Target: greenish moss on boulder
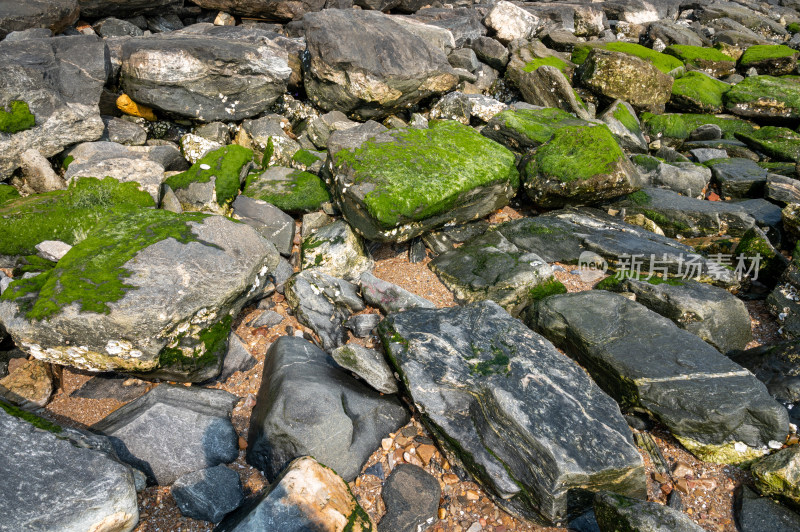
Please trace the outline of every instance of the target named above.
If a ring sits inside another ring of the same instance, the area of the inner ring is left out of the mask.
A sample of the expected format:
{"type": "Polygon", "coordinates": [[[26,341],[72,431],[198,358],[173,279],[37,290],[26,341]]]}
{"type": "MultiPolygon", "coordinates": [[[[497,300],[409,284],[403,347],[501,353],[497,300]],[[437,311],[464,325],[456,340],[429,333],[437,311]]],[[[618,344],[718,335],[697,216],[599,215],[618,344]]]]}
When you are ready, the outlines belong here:
{"type": "Polygon", "coordinates": [[[433,121],[428,129],[395,130],[380,134],[355,149],[342,149],[332,156],[334,198],[350,225],[368,239],[382,241],[405,241],[449,222],[463,222],[480,218],[506,205],[515,194],[520,182],[514,154],[501,145],[481,135],[473,129],[453,121],[433,121]]]}
{"type": "Polygon", "coordinates": [[[241,185],[252,165],[254,151],[237,145],[229,145],[210,152],[196,162],[190,169],[165,179],[164,183],[170,187],[178,198],[183,209],[187,211],[207,211],[222,214],[228,214],[231,203],[239,193],[241,185]]]}
{"type": "Polygon", "coordinates": [[[8,112],[4,108],[0,108],[0,132],[11,134],[26,130],[35,126],[35,116],[30,112],[27,102],[16,100],[8,103],[8,112]]]}
{"type": "Polygon", "coordinates": [[[0,205],[1,205],[10,200],[20,197],[20,195],[16,188],[10,185],[0,183],[0,205]]]}
{"type": "Polygon", "coordinates": [[[720,77],[729,75],[735,72],[735,59],[719,50],[715,48],[710,48],[698,46],[684,45],[675,44],[667,47],[663,53],[677,58],[686,64],[695,67],[709,75],[716,77],[720,77]]]}
{"type": "Polygon", "coordinates": [[[594,49],[598,49],[622,53],[641,59],[651,64],[664,73],[668,73],[674,69],[682,67],[683,63],[679,58],[663,53],[658,52],[654,50],[638,44],[618,41],[605,44],[600,46],[590,45],[585,45],[577,47],[573,50],[572,61],[577,64],[582,64],[589,58],[590,52],[594,49]]]}
{"type": "Polygon", "coordinates": [[[624,496],[615,493],[605,492],[598,492],[594,499],[594,510],[596,518],[601,530],[620,532],[670,531],[693,532],[703,532],[703,528],[693,522],[691,518],[682,512],[661,504],[624,496]]]}
{"type": "Polygon", "coordinates": [[[109,216],[63,257],[53,268],[33,277],[15,280],[0,297],[0,319],[18,346],[29,354],[46,361],[96,371],[148,372],[164,365],[174,369],[169,375],[172,380],[206,380],[218,368],[229,331],[229,317],[235,315],[245,302],[263,289],[268,273],[277,266],[279,256],[276,250],[251,227],[222,217],[193,213],[179,215],[167,211],[141,208],[109,216]]]}
{"type": "Polygon", "coordinates": [[[331,201],[330,195],[323,181],[315,175],[304,171],[288,168],[274,166],[261,173],[250,174],[246,179],[242,195],[267,202],[286,212],[294,214],[312,212],[320,209],[322,204],[331,201]]]}
{"type": "Polygon", "coordinates": [[[591,124],[560,109],[554,108],[546,108],[542,109],[512,109],[504,111],[494,116],[482,131],[483,135],[515,151],[522,152],[545,143],[549,140],[557,129],[568,126],[587,126],[591,124]]]}
{"type": "Polygon", "coordinates": [[[675,80],[672,89],[672,95],[670,99],[670,106],[682,111],[700,113],[718,113],[724,109],[723,96],[730,89],[730,85],[709,76],[703,73],[694,71],[690,72],[675,80]]]}
{"type": "Polygon", "coordinates": [[[642,113],[641,118],[644,129],[653,139],[660,138],[683,140],[688,138],[690,133],[701,125],[712,124],[719,126],[722,130],[724,139],[734,139],[737,132],[750,132],[755,129],[753,125],[747,121],[731,117],[719,117],[707,114],[675,113],[662,114],[642,113]]]}
{"type": "Polygon", "coordinates": [[[781,127],[769,126],[765,126],[760,129],[736,134],[737,139],[743,141],[751,148],[767,155],[771,158],[777,161],[794,162],[800,162],[800,134],[790,129],[781,127]]]}
{"type": "Polygon", "coordinates": [[[789,262],[770,242],[766,234],[759,227],[753,227],[744,234],[736,247],[735,252],[736,256],[745,256],[748,263],[755,260],[755,257],[759,257],[757,271],[753,273],[753,277],[762,283],[771,286],[775,284],[789,264],[789,262]]]}
{"type": "Polygon", "coordinates": [[[776,77],[765,75],[747,77],[724,95],[725,106],[728,111],[740,116],[756,118],[772,118],[793,119],[800,118],[800,77],[796,76],[776,77]]]}
{"type": "Polygon", "coordinates": [[[570,205],[595,203],[634,192],[640,187],[639,174],[625,155],[609,129],[604,125],[592,126],[567,126],[556,131],[550,141],[538,148],[524,168],[524,189],[538,207],[553,208],[570,205]]]}
{"type": "Polygon", "coordinates": [[[137,182],[121,183],[112,178],[99,179],[83,178],[75,181],[66,189],[22,198],[12,193],[7,193],[6,202],[0,202],[0,256],[32,255],[37,253],[35,246],[45,240],[57,240],[73,245],[85,238],[108,215],[134,211],[144,207],[156,207],[152,197],[146,192],[140,190],[137,182]]]}
{"type": "Polygon", "coordinates": [[[797,66],[797,62],[800,52],[784,45],[754,45],[747,48],[739,59],[738,63],[740,70],[745,71],[754,67],[759,74],[768,74],[772,76],[780,76],[795,73],[797,66]]]}
{"type": "Polygon", "coordinates": [[[756,462],[751,468],[756,487],[763,495],[779,499],[796,510],[800,510],[800,446],[795,445],[781,450],[756,462]]]}

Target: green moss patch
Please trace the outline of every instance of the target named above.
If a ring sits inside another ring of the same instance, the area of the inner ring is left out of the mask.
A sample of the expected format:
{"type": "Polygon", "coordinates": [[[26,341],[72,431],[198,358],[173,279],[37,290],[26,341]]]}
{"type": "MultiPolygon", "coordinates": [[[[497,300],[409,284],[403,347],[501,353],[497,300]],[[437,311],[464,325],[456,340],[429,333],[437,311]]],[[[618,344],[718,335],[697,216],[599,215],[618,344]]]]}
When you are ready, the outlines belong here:
{"type": "Polygon", "coordinates": [[[550,279],[530,289],[528,294],[532,302],[533,301],[537,301],[546,297],[553,295],[566,293],[567,291],[566,287],[561,282],[556,279],[550,279]]]}
{"type": "Polygon", "coordinates": [[[739,60],[739,67],[747,68],[767,60],[789,57],[796,55],[797,51],[785,45],[752,45],[745,50],[739,60]]]}
{"type": "Polygon", "coordinates": [[[527,175],[541,174],[547,178],[567,182],[578,180],[587,180],[599,174],[609,174],[615,171],[625,155],[608,128],[604,126],[570,126],[559,129],[554,134],[550,142],[538,148],[526,171],[527,175]]]}
{"type": "Polygon", "coordinates": [[[35,124],[35,117],[30,111],[27,102],[17,100],[9,102],[8,111],[0,107],[0,132],[11,134],[32,128],[35,124]]]}
{"type": "Polygon", "coordinates": [[[13,199],[21,197],[16,188],[10,185],[0,183],[0,205],[1,205],[13,199]]]}
{"type": "Polygon", "coordinates": [[[686,45],[671,45],[665,49],[663,53],[674,57],[685,63],[697,66],[701,66],[702,62],[735,62],[734,58],[726,54],[715,48],[702,47],[686,45]]]}
{"type": "Polygon", "coordinates": [[[309,167],[321,160],[319,156],[315,154],[308,150],[302,149],[298,150],[293,156],[291,160],[306,167],[309,167]]]}
{"type": "Polygon", "coordinates": [[[211,326],[200,331],[197,336],[199,342],[189,353],[178,347],[167,347],[162,350],[159,356],[159,369],[169,369],[184,372],[190,372],[217,364],[227,348],[227,343],[231,330],[232,316],[227,315],[222,320],[211,326]]]}
{"type": "Polygon", "coordinates": [[[246,181],[243,195],[256,199],[262,200],[272,204],[284,211],[294,213],[312,212],[318,210],[322,204],[331,200],[330,195],[323,181],[317,176],[310,173],[298,170],[279,180],[266,180],[262,174],[251,174],[246,181]]]}
{"type": "Polygon", "coordinates": [[[136,288],[123,282],[132,273],[124,267],[141,250],[166,238],[173,238],[183,243],[197,240],[189,227],[189,221],[200,221],[207,216],[197,213],[180,215],[161,210],[140,209],[106,219],[104,223],[68,252],[53,269],[32,278],[13,281],[1,297],[4,301],[25,298],[26,316],[32,320],[41,320],[59,313],[65,306],[78,302],[83,312],[110,313],[107,303],[120,300],[127,291],[136,288]]]}
{"type": "Polygon", "coordinates": [[[779,127],[768,126],[746,133],[738,133],[737,138],[748,144],[749,147],[759,150],[770,157],[779,161],[800,162],[800,134],[790,129],[779,127]]]}
{"type": "Polygon", "coordinates": [[[670,104],[687,111],[707,112],[712,113],[721,111],[723,107],[723,96],[732,86],[699,72],[689,72],[680,78],[675,80],[673,84],[670,104]]]}
{"type": "Polygon", "coordinates": [[[726,108],[742,114],[757,112],[762,109],[772,114],[792,118],[800,117],[800,76],[785,76],[777,77],[762,75],[748,77],[731,88],[724,96],[726,108]]]}
{"type": "Polygon", "coordinates": [[[36,255],[35,245],[45,240],[58,240],[74,245],[87,235],[102,219],[111,214],[134,211],[146,207],[156,207],[149,193],[140,190],[137,182],[122,183],[112,178],[99,179],[93,178],[82,178],[71,183],[68,189],[20,198],[10,198],[0,205],[0,255],[36,255]]]}
{"type": "Polygon", "coordinates": [[[215,176],[215,187],[217,204],[224,207],[230,204],[238,194],[240,189],[240,172],[244,166],[254,159],[252,150],[236,145],[229,145],[210,152],[198,161],[188,170],[170,177],[164,182],[174,190],[184,189],[193,183],[207,183],[215,176]]]}
{"type": "Polygon", "coordinates": [[[640,125],[637,118],[630,111],[626,105],[618,104],[612,114],[625,128],[634,133],[637,134],[641,133],[640,125]]]}
{"type": "Polygon", "coordinates": [[[523,72],[532,72],[542,66],[551,66],[560,70],[561,72],[566,74],[567,63],[559,58],[554,56],[542,58],[537,58],[527,63],[523,68],[523,72]]]}
{"type": "MultiPolygon", "coordinates": [[[[649,62],[664,73],[667,73],[675,69],[683,66],[683,62],[677,58],[651,49],[638,44],[617,41],[605,44],[599,48],[611,51],[619,52],[634,56],[649,62]]],[[[584,46],[573,50],[572,61],[578,64],[582,64],[585,60],[592,48],[584,46]]]]}
{"type": "Polygon", "coordinates": [[[641,114],[641,120],[645,129],[653,138],[664,137],[682,140],[688,138],[689,134],[698,127],[705,124],[716,124],[723,130],[723,139],[734,139],[736,133],[747,133],[754,130],[754,126],[746,121],[734,118],[722,118],[706,114],[677,113],[656,115],[648,112],[641,114]]]}
{"type": "Polygon", "coordinates": [[[787,25],[786,28],[790,33],[800,33],[800,23],[794,22],[787,25]]]}
{"type": "Polygon", "coordinates": [[[645,205],[650,203],[651,199],[649,195],[644,191],[640,190],[633,193],[627,196],[627,199],[631,201],[637,205],[645,205]]]}
{"type": "Polygon", "coordinates": [[[584,125],[588,123],[560,109],[553,108],[537,109],[507,110],[496,115],[494,119],[502,123],[505,127],[514,131],[527,138],[535,145],[542,144],[548,141],[557,129],[570,125],[584,125]]]}
{"type": "Polygon", "coordinates": [[[0,408],[10,415],[23,420],[31,424],[35,427],[53,433],[57,434],[63,431],[62,427],[32,413],[0,400],[0,408]]]}
{"type": "Polygon", "coordinates": [[[451,210],[464,194],[477,188],[502,184],[516,189],[519,185],[519,175],[516,168],[514,154],[501,145],[483,136],[472,128],[454,121],[432,121],[428,129],[412,129],[391,131],[387,135],[394,138],[391,142],[368,141],[356,150],[342,150],[333,156],[336,167],[349,167],[353,177],[353,186],[364,185],[373,189],[364,196],[364,206],[371,216],[383,227],[392,228],[409,221],[418,221],[451,210]]]}

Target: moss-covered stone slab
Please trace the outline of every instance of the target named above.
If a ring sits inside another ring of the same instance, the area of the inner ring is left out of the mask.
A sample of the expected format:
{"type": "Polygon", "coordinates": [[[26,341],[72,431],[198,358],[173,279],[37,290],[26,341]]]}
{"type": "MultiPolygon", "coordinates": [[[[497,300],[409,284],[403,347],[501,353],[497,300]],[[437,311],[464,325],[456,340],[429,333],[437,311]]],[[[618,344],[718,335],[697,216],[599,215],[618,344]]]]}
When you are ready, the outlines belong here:
{"type": "Polygon", "coordinates": [[[499,505],[541,523],[561,525],[589,509],[592,492],[604,489],[641,498],[645,493],[644,465],[616,404],[577,366],[540,335],[533,332],[491,300],[444,309],[415,309],[389,315],[377,328],[389,360],[433,437],[438,441],[451,463],[459,464],[475,476],[499,505]]]}
{"type": "Polygon", "coordinates": [[[646,411],[664,424],[688,450],[703,460],[720,463],[738,463],[762,455],[769,442],[785,438],[789,424],[787,410],[772,398],[764,385],[749,372],[691,333],[677,327],[672,321],[621,295],[599,290],[552,296],[540,301],[526,314],[526,323],[578,361],[604,390],[617,400],[623,408],[646,411]]]}
{"type": "MultiPolygon", "coordinates": [[[[581,85],[606,98],[624,100],[638,109],[661,112],[670,97],[674,79],[646,60],[624,53],[598,49],[592,49],[577,75],[581,85]]],[[[668,59],[675,59],[665,55],[668,59]]]]}
{"type": "Polygon", "coordinates": [[[765,74],[773,76],[780,76],[795,73],[798,57],[800,57],[800,52],[784,45],[754,45],[747,48],[739,59],[738,64],[741,71],[746,71],[754,67],[759,74],[765,74]]]}
{"type": "Polygon", "coordinates": [[[0,132],[11,134],[26,130],[32,128],[35,124],[35,116],[31,113],[27,103],[20,100],[13,100],[8,105],[8,110],[0,107],[0,132]]]}
{"type": "Polygon", "coordinates": [[[744,132],[736,134],[737,138],[744,142],[753,149],[762,152],[777,161],[793,162],[795,163],[800,162],[800,134],[788,128],[771,126],[766,126],[756,130],[746,133],[744,132]]]}
{"type": "Polygon", "coordinates": [[[517,315],[525,307],[537,299],[553,293],[562,293],[566,291],[565,287],[554,278],[552,267],[536,254],[522,250],[510,242],[499,231],[492,231],[469,240],[454,250],[439,255],[428,265],[452,292],[459,303],[470,303],[488,299],[496,302],[512,315],[517,315]]]}
{"type": "Polygon", "coordinates": [[[789,264],[789,262],[771,242],[763,230],[756,226],[752,228],[744,234],[735,249],[736,256],[743,255],[746,257],[760,257],[758,265],[753,275],[760,282],[769,286],[773,286],[778,280],[789,264]]]}
{"type": "Polygon", "coordinates": [[[604,44],[598,46],[590,44],[577,46],[573,51],[571,58],[574,63],[581,65],[589,58],[590,52],[594,49],[599,49],[622,53],[641,59],[651,64],[664,73],[668,73],[675,69],[683,66],[684,64],[680,58],[671,54],[661,53],[641,45],[627,42],[618,41],[604,44]]]}
{"type": "Polygon", "coordinates": [[[683,140],[688,138],[691,132],[704,124],[713,124],[719,126],[722,130],[724,139],[734,139],[737,132],[749,132],[755,129],[751,123],[734,117],[720,117],[708,114],[674,113],[660,114],[644,113],[640,117],[645,131],[654,139],[662,138],[683,140]]]}
{"type": "Polygon", "coordinates": [[[755,486],[765,496],[779,499],[796,510],[800,510],[800,446],[796,445],[781,450],[770,456],[763,458],[752,466],[751,471],[755,480],[755,486]]]}
{"type": "Polygon", "coordinates": [[[724,109],[723,96],[732,86],[709,76],[703,73],[694,71],[690,72],[675,80],[672,89],[672,94],[670,100],[670,106],[684,112],[697,113],[718,113],[724,109]]]}
{"type": "Polygon", "coordinates": [[[601,114],[597,118],[605,123],[609,128],[619,143],[621,147],[629,151],[640,153],[646,153],[648,150],[648,145],[643,135],[642,128],[636,113],[631,105],[621,100],[616,100],[601,114]]]}
{"type": "Polygon", "coordinates": [[[0,319],[19,347],[38,359],[88,370],[142,372],[168,368],[172,380],[206,380],[210,373],[219,372],[233,316],[247,300],[260,292],[279,259],[278,252],[251,227],[223,218],[196,213],[180,215],[161,210],[139,209],[108,218],[79,242],[52,268],[31,278],[14,280],[0,297],[0,319]]]}
{"type": "Polygon", "coordinates": [[[0,256],[33,255],[37,253],[35,246],[45,240],[57,240],[73,245],[82,240],[110,214],[129,212],[147,207],[155,207],[155,203],[149,194],[140,190],[137,183],[121,183],[112,178],[99,179],[86,178],[75,180],[67,189],[21,198],[13,187],[0,186],[0,195],[6,188],[4,202],[0,201],[0,256]]]}
{"type": "Polygon", "coordinates": [[[286,212],[296,214],[312,212],[320,209],[323,204],[331,200],[328,190],[324,182],[316,175],[300,170],[284,167],[274,166],[261,173],[250,174],[246,179],[242,194],[252,198],[268,202],[286,212]]]}
{"type": "Polygon", "coordinates": [[[514,154],[501,145],[481,135],[473,129],[453,121],[433,121],[428,129],[413,129],[389,131],[363,143],[359,148],[341,150],[332,155],[333,195],[345,218],[354,229],[370,240],[402,242],[442,225],[478,219],[506,205],[515,194],[520,182],[514,154]]]}
{"type": "Polygon", "coordinates": [[[591,204],[634,192],[640,187],[640,177],[608,128],[604,125],[591,126],[569,126],[558,129],[547,143],[539,147],[524,167],[523,178],[525,191],[537,207],[556,208],[571,205],[591,204]]]}
{"type": "Polygon", "coordinates": [[[735,73],[735,59],[716,48],[710,48],[697,46],[673,44],[666,48],[663,53],[677,58],[686,64],[696,67],[701,71],[709,75],[716,77],[721,77],[735,73]]]}
{"type": "Polygon", "coordinates": [[[578,118],[560,109],[552,108],[542,109],[513,109],[504,111],[494,116],[482,131],[483,135],[517,152],[524,152],[531,148],[541,145],[548,141],[556,130],[568,126],[589,126],[589,122],[578,118]]]}
{"type": "Polygon", "coordinates": [[[776,118],[793,119],[800,118],[800,77],[796,76],[775,77],[767,75],[760,75],[746,78],[728,91],[724,97],[726,109],[736,115],[755,118],[776,118]]]}
{"type": "Polygon", "coordinates": [[[190,169],[165,179],[164,183],[170,187],[178,198],[184,211],[204,211],[222,214],[229,213],[230,205],[239,193],[241,185],[252,166],[253,156],[252,150],[236,145],[229,145],[210,152],[197,161],[190,169]]]}

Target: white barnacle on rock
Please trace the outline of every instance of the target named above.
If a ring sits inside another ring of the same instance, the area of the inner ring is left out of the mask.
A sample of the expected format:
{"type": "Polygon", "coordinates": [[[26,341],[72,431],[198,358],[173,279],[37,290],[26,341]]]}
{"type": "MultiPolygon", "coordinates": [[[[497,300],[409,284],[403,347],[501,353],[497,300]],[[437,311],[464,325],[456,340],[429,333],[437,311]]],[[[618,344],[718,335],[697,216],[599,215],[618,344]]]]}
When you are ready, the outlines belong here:
{"type": "Polygon", "coordinates": [[[128,353],[133,348],[133,344],[131,342],[123,340],[109,340],[105,347],[106,352],[110,355],[114,356],[128,353]]]}

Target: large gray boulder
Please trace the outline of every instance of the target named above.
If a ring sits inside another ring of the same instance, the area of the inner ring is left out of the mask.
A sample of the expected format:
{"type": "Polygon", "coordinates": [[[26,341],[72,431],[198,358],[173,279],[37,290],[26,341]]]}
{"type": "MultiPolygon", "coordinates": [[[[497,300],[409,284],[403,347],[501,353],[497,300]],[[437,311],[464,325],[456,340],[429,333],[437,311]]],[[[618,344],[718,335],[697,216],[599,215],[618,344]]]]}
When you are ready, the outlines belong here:
{"type": "Polygon", "coordinates": [[[275,248],[250,227],[221,217],[196,214],[177,215],[166,211],[141,209],[108,219],[62,258],[56,267],[34,278],[15,281],[4,293],[0,302],[0,319],[18,346],[39,359],[93,371],[148,372],[148,376],[201,382],[219,373],[233,318],[247,300],[260,293],[278,262],[279,256],[275,248]]]}
{"type": "Polygon", "coordinates": [[[237,121],[263,113],[285,92],[292,71],[288,64],[288,55],[284,49],[267,39],[252,43],[242,40],[206,35],[176,34],[127,40],[122,47],[121,83],[125,91],[135,102],[178,115],[209,122],[214,120],[237,121]]]}
{"type": "Polygon", "coordinates": [[[31,28],[48,28],[58,34],[71,24],[77,20],[79,12],[78,7],[78,0],[35,0],[24,2],[20,2],[16,0],[0,0],[0,39],[5,38],[9,32],[21,31],[31,28]]]}
{"type": "Polygon", "coordinates": [[[409,415],[395,396],[384,396],[358,381],[336,365],[324,351],[300,338],[283,336],[271,345],[266,357],[264,375],[252,415],[248,435],[247,461],[264,473],[268,481],[274,481],[293,459],[306,455],[313,456],[322,464],[336,471],[348,482],[354,480],[369,457],[380,444],[381,440],[408,422],[409,415]]]}
{"type": "Polygon", "coordinates": [[[388,316],[378,328],[388,356],[425,423],[453,463],[464,465],[502,505],[539,522],[560,524],[581,513],[591,506],[591,492],[604,489],[634,496],[645,495],[644,466],[617,405],[577,365],[556,350],[551,343],[510,316],[494,302],[486,301],[466,306],[443,309],[414,309],[388,316]]]}
{"type": "Polygon", "coordinates": [[[0,474],[3,485],[3,495],[0,499],[0,531],[7,532],[26,530],[58,530],[67,532],[82,532],[93,530],[128,532],[136,526],[139,516],[133,475],[128,467],[115,459],[107,441],[95,436],[81,434],[71,429],[65,429],[25,412],[26,418],[36,420],[33,424],[18,417],[23,412],[0,402],[0,474]]]}
{"type": "Polygon", "coordinates": [[[231,412],[238,399],[233,394],[220,390],[162,384],[146,394],[120,408],[93,426],[92,430],[108,436],[119,458],[147,474],[148,482],[164,486],[171,484],[183,475],[236,460],[239,454],[238,437],[230,419],[231,412]]]}
{"type": "Polygon", "coordinates": [[[71,144],[99,139],[104,132],[104,125],[99,113],[98,102],[111,68],[106,45],[96,37],[72,36],[0,43],[0,69],[4,74],[0,79],[0,104],[5,106],[14,101],[24,102],[28,110],[20,109],[19,114],[32,114],[36,122],[29,127],[15,132],[0,132],[0,178],[9,176],[19,165],[21,153],[33,148],[46,157],[54,156],[71,144]]]}
{"type": "Polygon", "coordinates": [[[306,15],[303,20],[307,45],[308,67],[304,69],[306,90],[313,104],[327,111],[338,110],[352,114],[361,119],[377,118],[414,105],[422,99],[454,89],[458,79],[447,59],[445,52],[426,38],[425,25],[419,25],[377,12],[330,9],[306,15]]]}
{"type": "Polygon", "coordinates": [[[764,455],[768,443],[783,441],[788,431],[788,417],[785,409],[770,396],[765,386],[749,372],[694,335],[679,328],[669,320],[620,295],[604,291],[585,292],[552,296],[540,301],[530,309],[525,321],[581,363],[604,390],[610,393],[623,407],[647,411],[662,422],[689,451],[704,460],[720,463],[738,463],[764,455]]]}

